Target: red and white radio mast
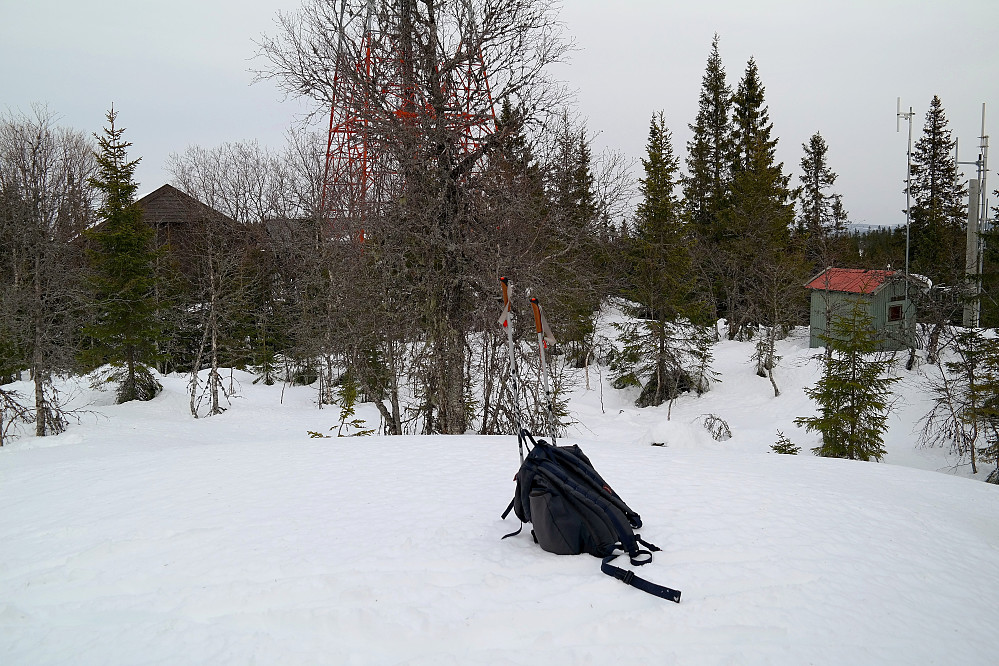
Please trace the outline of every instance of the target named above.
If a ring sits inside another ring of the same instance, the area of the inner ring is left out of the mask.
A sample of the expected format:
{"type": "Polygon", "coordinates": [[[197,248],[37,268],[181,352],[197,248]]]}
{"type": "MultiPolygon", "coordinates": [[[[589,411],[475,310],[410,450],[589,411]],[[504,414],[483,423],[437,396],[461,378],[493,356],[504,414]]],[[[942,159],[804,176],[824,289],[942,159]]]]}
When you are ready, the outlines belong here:
{"type": "MultiPolygon", "coordinates": [[[[375,110],[388,108],[395,119],[418,125],[423,114],[432,115],[433,111],[418,104],[407,70],[409,55],[397,47],[391,47],[392,53],[381,53],[392,40],[380,39],[376,45],[374,27],[374,0],[368,0],[361,36],[355,52],[348,52],[348,41],[342,33],[334,77],[326,156],[321,193],[320,217],[343,231],[362,236],[365,216],[384,198],[391,177],[397,173],[372,130],[375,110]],[[373,94],[379,95],[380,100],[371,99],[373,94]]],[[[479,50],[465,59],[467,64],[441,80],[446,101],[445,124],[454,133],[459,134],[460,154],[468,154],[478,149],[483,139],[495,130],[495,114],[484,60],[479,50]]],[[[457,47],[459,54],[474,33],[475,22],[469,20],[470,33],[463,36],[457,47]]],[[[345,26],[348,0],[342,0],[340,7],[340,25],[345,26]]],[[[471,0],[465,0],[468,16],[473,17],[471,0]]]]}

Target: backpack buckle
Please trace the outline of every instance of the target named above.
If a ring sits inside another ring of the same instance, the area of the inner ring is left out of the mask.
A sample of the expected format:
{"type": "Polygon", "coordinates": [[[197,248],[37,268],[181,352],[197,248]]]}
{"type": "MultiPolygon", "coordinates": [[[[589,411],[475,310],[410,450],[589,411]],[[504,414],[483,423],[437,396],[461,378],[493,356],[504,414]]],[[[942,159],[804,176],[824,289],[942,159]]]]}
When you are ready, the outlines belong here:
{"type": "Polygon", "coordinates": [[[631,585],[633,580],[635,576],[634,572],[630,570],[626,570],[621,580],[626,584],[631,585]]]}

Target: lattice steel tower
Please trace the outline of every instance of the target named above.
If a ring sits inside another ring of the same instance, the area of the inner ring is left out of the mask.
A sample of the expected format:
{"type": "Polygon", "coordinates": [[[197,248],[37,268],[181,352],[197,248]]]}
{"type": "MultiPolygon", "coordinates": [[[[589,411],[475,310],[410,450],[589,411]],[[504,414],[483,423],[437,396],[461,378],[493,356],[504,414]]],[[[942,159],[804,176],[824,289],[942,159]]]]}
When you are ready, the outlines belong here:
{"type": "MultiPolygon", "coordinates": [[[[412,0],[399,0],[396,9],[401,27],[390,35],[379,23],[374,0],[368,0],[362,15],[348,15],[358,9],[357,4],[342,0],[338,8],[340,26],[361,22],[360,35],[352,40],[341,31],[332,83],[333,88],[319,214],[339,232],[363,234],[364,220],[378,205],[384,202],[400,181],[399,167],[393,161],[384,130],[386,123],[417,126],[428,120],[437,121],[436,114],[430,104],[423,101],[415,83],[410,42],[407,36],[407,12],[416,12],[412,0]]],[[[444,125],[452,136],[456,136],[459,154],[467,155],[479,149],[483,139],[495,130],[495,113],[482,51],[475,50],[464,55],[464,65],[438,77],[445,101],[444,125]]],[[[470,49],[476,29],[474,20],[468,20],[456,51],[460,54],[470,49]]],[[[470,0],[464,1],[468,19],[474,18],[470,0]]]]}

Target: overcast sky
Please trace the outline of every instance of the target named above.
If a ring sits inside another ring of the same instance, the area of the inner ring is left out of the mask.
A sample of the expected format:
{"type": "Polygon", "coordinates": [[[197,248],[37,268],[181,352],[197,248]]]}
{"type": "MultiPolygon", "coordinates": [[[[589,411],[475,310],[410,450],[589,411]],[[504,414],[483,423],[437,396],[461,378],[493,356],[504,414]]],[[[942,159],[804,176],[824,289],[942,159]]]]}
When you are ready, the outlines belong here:
{"type": "MultiPolygon", "coordinates": [[[[839,175],[836,186],[853,221],[863,223],[903,223],[906,125],[896,133],[896,98],[914,109],[914,140],[919,137],[931,96],[940,95],[964,161],[977,158],[983,101],[988,105],[985,131],[999,137],[999,0],[564,0],[561,17],[577,48],[570,63],[554,70],[577,94],[577,110],[597,136],[595,148],[616,150],[635,160],[643,155],[650,117],[657,109],[665,112],[677,153],[683,158],[713,33],[720,34],[720,51],[730,84],[735,88],[750,57],[755,57],[779,143],[778,156],[797,182],[803,143],[818,130],[829,144],[828,162],[839,175]]],[[[192,145],[213,146],[223,142],[255,139],[275,149],[283,144],[283,132],[306,107],[301,103],[284,99],[271,83],[251,84],[256,37],[272,30],[275,12],[299,7],[298,0],[0,0],[0,111],[29,111],[32,103],[44,103],[69,127],[100,132],[107,108],[114,103],[135,156],[143,157],[136,174],[142,195],[170,180],[163,167],[168,155],[192,145]]],[[[999,187],[999,177],[990,175],[988,189],[999,187]]],[[[999,151],[989,161],[999,165],[999,151]]]]}

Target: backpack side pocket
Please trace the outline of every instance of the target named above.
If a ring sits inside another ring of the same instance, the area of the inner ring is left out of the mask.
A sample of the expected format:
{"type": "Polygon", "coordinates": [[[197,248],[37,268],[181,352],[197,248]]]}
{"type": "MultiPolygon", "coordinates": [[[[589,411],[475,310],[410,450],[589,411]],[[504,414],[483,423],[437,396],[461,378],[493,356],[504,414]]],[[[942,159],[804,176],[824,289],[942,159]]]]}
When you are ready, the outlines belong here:
{"type": "Polygon", "coordinates": [[[576,511],[568,506],[564,497],[546,488],[534,488],[530,494],[530,510],[534,535],[539,545],[548,552],[564,555],[581,554],[584,550],[583,531],[584,527],[576,511]]]}

